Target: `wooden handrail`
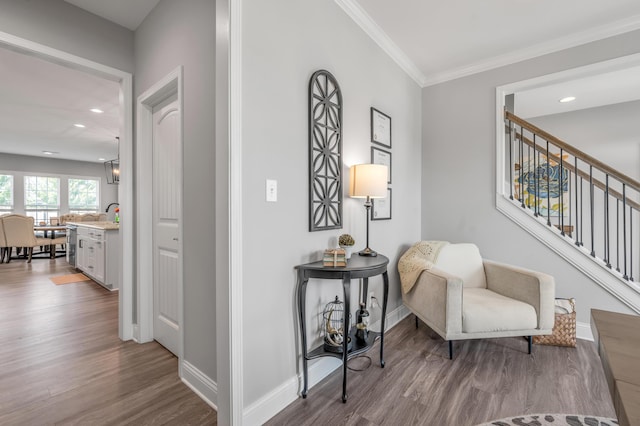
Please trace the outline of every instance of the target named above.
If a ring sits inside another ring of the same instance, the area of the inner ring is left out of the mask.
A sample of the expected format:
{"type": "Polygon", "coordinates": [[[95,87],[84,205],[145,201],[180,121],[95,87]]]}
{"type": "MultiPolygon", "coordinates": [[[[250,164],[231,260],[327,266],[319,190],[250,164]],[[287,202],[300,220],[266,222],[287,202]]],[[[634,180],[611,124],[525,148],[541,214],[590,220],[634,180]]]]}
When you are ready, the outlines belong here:
{"type": "MultiPolygon", "coordinates": [[[[541,137],[564,151],[577,157],[582,161],[597,168],[601,171],[613,177],[622,183],[627,185],[636,191],[640,192],[640,182],[616,170],[604,163],[584,152],[572,146],[519,117],[505,110],[505,118],[515,124],[541,137]]],[[[630,204],[628,198],[626,203],[630,204]]]]}
{"type": "MultiPolygon", "coordinates": [[[[561,163],[560,157],[552,153],[547,153],[545,148],[544,148],[539,144],[534,144],[531,140],[526,137],[522,137],[521,133],[515,132],[516,139],[521,139],[525,144],[531,147],[535,147],[535,149],[557,163],[561,163]]],[[[609,196],[610,195],[632,207],[639,211],[640,211],[640,204],[636,203],[610,187],[608,189],[609,196]],[[622,199],[626,198],[626,200],[622,199]]],[[[595,178],[591,177],[591,179],[594,185],[603,191],[607,191],[607,185],[595,178]]],[[[577,173],[575,167],[568,162],[562,160],[563,167],[573,173],[577,173]]],[[[577,172],[579,176],[587,180],[590,180],[590,175],[582,170],[578,169],[577,172]]]]}

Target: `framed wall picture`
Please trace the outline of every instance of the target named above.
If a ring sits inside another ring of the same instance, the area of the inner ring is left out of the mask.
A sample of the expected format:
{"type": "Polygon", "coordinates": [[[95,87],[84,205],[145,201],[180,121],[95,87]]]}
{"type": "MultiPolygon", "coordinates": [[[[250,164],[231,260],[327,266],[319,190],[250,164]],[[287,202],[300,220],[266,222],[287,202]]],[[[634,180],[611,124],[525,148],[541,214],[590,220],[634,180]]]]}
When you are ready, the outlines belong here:
{"type": "Polygon", "coordinates": [[[390,184],[392,183],[392,163],[391,152],[385,151],[381,149],[376,147],[371,147],[371,164],[378,164],[387,166],[388,174],[387,179],[387,183],[390,184]]]}
{"type": "Polygon", "coordinates": [[[392,196],[392,189],[387,187],[387,197],[385,198],[373,199],[372,202],[371,216],[371,220],[389,220],[393,217],[391,216],[392,196]]]}
{"type": "Polygon", "coordinates": [[[391,140],[392,133],[391,128],[391,117],[372,107],[371,108],[371,141],[391,149],[392,138],[391,140]]]}

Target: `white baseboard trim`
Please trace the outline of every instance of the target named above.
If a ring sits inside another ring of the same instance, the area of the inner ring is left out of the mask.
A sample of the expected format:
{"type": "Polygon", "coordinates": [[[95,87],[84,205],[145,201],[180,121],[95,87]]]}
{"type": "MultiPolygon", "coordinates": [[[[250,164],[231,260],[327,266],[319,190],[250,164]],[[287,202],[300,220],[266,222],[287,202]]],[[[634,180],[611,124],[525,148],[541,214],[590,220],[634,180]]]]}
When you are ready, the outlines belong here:
{"type": "Polygon", "coordinates": [[[576,325],[576,337],[580,339],[591,341],[594,341],[594,339],[590,324],[588,323],[577,322],[576,325]]]}
{"type": "MultiPolygon", "coordinates": [[[[298,398],[303,383],[302,373],[291,378],[262,398],[250,405],[244,410],[243,419],[243,424],[250,426],[263,424],[298,398]]],[[[309,387],[310,389],[334,371],[341,366],[341,362],[335,358],[328,357],[321,358],[309,366],[309,387]]],[[[387,314],[387,331],[396,325],[410,313],[404,305],[400,306],[387,314]]],[[[374,330],[379,329],[381,323],[377,321],[370,326],[374,330]]]]}
{"type": "Polygon", "coordinates": [[[181,361],[181,380],[195,393],[209,405],[217,411],[217,383],[187,361],[181,361]]]}

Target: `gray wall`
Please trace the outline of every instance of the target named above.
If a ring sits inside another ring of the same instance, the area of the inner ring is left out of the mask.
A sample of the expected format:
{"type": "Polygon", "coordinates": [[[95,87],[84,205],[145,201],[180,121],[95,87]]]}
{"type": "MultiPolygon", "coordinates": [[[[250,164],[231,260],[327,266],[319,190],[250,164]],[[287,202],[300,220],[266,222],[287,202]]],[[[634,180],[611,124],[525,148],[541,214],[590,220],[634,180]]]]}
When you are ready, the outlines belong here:
{"type": "MultiPolygon", "coordinates": [[[[106,177],[104,167],[102,163],[96,163],[27,156],[0,153],[0,172],[4,171],[27,172],[76,176],[97,177],[101,179],[100,194],[101,205],[100,211],[104,212],[109,203],[118,201],[118,185],[110,185],[106,183],[106,177]]],[[[113,206],[109,215],[110,220],[113,216],[113,206]]]]}
{"type": "Polygon", "coordinates": [[[180,65],[184,67],[183,153],[184,171],[184,205],[183,209],[184,263],[184,359],[212,379],[216,380],[215,261],[215,166],[214,86],[215,58],[215,3],[210,0],[161,0],[157,7],[152,11],[135,33],[135,69],[134,84],[136,97],[180,65]]]}
{"type": "Polygon", "coordinates": [[[577,298],[578,321],[589,323],[589,307],[625,312],[629,310],[588,278],[496,210],[495,205],[495,122],[495,88],[501,85],[640,52],[640,30],[508,66],[422,89],[423,111],[422,234],[422,239],[439,239],[454,242],[470,241],[476,243],[485,257],[547,272],[555,276],[558,296],[573,296],[577,298]]]}
{"type": "MultiPolygon", "coordinates": [[[[344,172],[348,174],[348,165],[370,162],[370,106],[392,116],[393,220],[371,222],[371,247],[390,257],[390,297],[388,312],[402,305],[396,266],[398,257],[405,248],[420,238],[420,197],[421,103],[419,87],[332,1],[246,0],[243,4],[242,156],[243,262],[244,408],[295,378],[299,361],[298,333],[294,301],[295,283],[295,265],[315,260],[323,249],[336,246],[337,235],[346,232],[353,234],[358,250],[365,247],[365,212],[362,201],[348,198],[348,177],[344,186],[344,227],[340,230],[308,232],[308,85],[312,72],[325,68],[335,76],[342,89],[344,108],[343,140],[344,172]],[[265,202],[265,179],[276,179],[278,183],[278,202],[265,202]]],[[[311,342],[319,343],[318,317],[325,305],[342,292],[339,281],[313,282],[309,284],[307,308],[311,342]]],[[[370,279],[370,287],[381,298],[381,278],[370,279]]],[[[354,280],[352,299],[357,296],[357,282],[354,280]]],[[[372,315],[379,318],[380,311],[373,310],[372,315]]]]}
{"type": "Polygon", "coordinates": [[[106,65],[128,72],[133,72],[133,32],[125,28],[108,21],[61,0],[0,0],[0,31],[26,39],[106,65]]]}
{"type": "Polygon", "coordinates": [[[640,181],[640,134],[637,129],[638,117],[640,117],[640,100],[562,113],[529,118],[530,122],[589,154],[620,171],[635,179],[640,181]]]}

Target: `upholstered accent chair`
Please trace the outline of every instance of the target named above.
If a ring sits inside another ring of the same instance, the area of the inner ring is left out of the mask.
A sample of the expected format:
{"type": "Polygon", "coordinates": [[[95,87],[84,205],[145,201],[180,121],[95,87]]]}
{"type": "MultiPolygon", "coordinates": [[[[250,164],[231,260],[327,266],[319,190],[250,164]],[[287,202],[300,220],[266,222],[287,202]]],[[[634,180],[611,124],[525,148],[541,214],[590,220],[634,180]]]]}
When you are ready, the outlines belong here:
{"type": "Polygon", "coordinates": [[[4,228],[4,232],[8,249],[7,263],[11,262],[10,261],[13,247],[20,248],[28,248],[28,263],[32,262],[31,261],[34,247],[41,246],[47,246],[51,243],[50,239],[36,237],[34,233],[34,218],[32,217],[16,214],[10,214],[2,217],[2,223],[4,228]]]}
{"type": "Polygon", "coordinates": [[[554,323],[555,282],[552,276],[546,274],[482,259],[478,247],[473,244],[448,244],[441,249],[432,268],[421,272],[411,290],[403,294],[403,302],[416,317],[416,328],[420,319],[449,343],[449,359],[453,358],[453,341],[458,340],[517,336],[528,337],[528,352],[531,353],[532,336],[551,334],[554,323]]]}

